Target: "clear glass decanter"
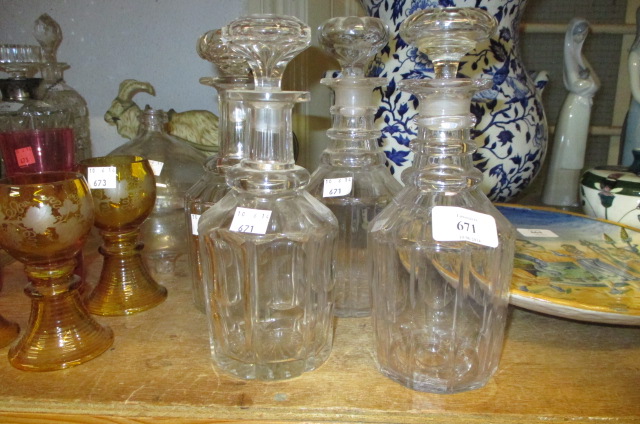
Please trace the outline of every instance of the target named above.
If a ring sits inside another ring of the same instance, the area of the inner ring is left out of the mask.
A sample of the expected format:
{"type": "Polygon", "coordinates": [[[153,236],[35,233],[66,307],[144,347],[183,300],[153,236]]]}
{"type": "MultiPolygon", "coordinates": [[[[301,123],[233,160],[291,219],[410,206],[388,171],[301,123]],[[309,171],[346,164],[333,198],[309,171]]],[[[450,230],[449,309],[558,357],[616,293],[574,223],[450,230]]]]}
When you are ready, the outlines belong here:
{"type": "Polygon", "coordinates": [[[451,393],[478,388],[484,385],[497,369],[501,353],[508,306],[509,286],[513,263],[515,236],[513,227],[497,210],[479,188],[482,174],[474,168],[472,158],[475,147],[470,137],[470,130],[476,122],[469,112],[472,93],[492,86],[490,81],[455,78],[458,61],[478,41],[488,38],[495,28],[494,18],[479,9],[467,8],[424,9],[412,15],[401,26],[401,35],[405,41],[415,44],[433,59],[436,77],[430,80],[405,80],[401,82],[402,89],[412,92],[419,98],[418,136],[414,141],[414,168],[405,182],[405,187],[371,224],[369,238],[373,291],[373,324],[378,367],[384,375],[412,389],[438,393],[451,393]]]}
{"type": "Polygon", "coordinates": [[[244,108],[241,100],[228,100],[228,90],[253,88],[253,79],[248,77],[249,69],[245,60],[229,49],[226,43],[222,40],[220,29],[208,31],[198,39],[197,50],[202,58],[217,65],[220,74],[218,78],[204,77],[199,80],[202,84],[214,87],[218,92],[219,128],[219,149],[217,154],[210,157],[204,165],[204,174],[185,194],[185,211],[189,237],[189,262],[192,278],[194,303],[199,310],[205,311],[204,288],[201,260],[199,250],[198,223],[202,213],[223,197],[230,189],[226,182],[226,169],[240,162],[244,154],[245,121],[246,123],[244,108]]]}
{"type": "Polygon", "coordinates": [[[42,49],[44,61],[41,72],[46,88],[43,100],[53,105],[67,110],[72,117],[72,123],[75,137],[74,154],[77,162],[92,157],[89,121],[89,113],[86,101],[75,89],[68,85],[64,79],[64,71],[69,68],[69,65],[57,61],[57,50],[62,40],[62,32],[58,23],[47,14],[43,14],[35,21],[34,30],[34,35],[42,49]]]}
{"type": "Polygon", "coordinates": [[[204,269],[207,308],[213,361],[219,368],[240,378],[268,380],[291,378],[318,367],[329,357],[332,346],[333,324],[332,311],[333,257],[338,228],[336,219],[330,210],[305,190],[310,177],[308,171],[294,164],[291,118],[294,103],[309,100],[309,92],[281,91],[281,77],[288,62],[310,44],[311,29],[295,17],[271,15],[254,15],[234,20],[222,29],[222,35],[231,49],[246,59],[253,72],[255,90],[229,91],[230,100],[243,100],[246,106],[248,139],[246,158],[226,172],[231,191],[202,215],[198,228],[204,269]]]}
{"type": "Polygon", "coordinates": [[[176,261],[180,255],[186,253],[188,248],[186,224],[184,218],[184,201],[186,192],[200,177],[205,157],[204,153],[186,143],[166,133],[167,115],[164,111],[148,107],[139,115],[140,126],[136,137],[112,151],[109,155],[125,155],[140,156],[148,160],[153,169],[156,181],[156,200],[154,210],[141,227],[141,241],[145,244],[141,254],[147,266],[156,280],[160,282],[174,274],[176,261]]]}
{"type": "Polygon", "coordinates": [[[367,232],[370,222],[391,200],[401,187],[385,165],[386,157],[379,145],[380,131],[374,128],[374,118],[377,107],[373,99],[372,90],[376,87],[387,83],[386,78],[369,78],[364,76],[364,68],[370,59],[387,43],[389,34],[385,24],[379,18],[365,17],[339,17],[330,19],[320,26],[318,36],[321,47],[339,61],[342,67],[342,76],[338,78],[325,78],[320,81],[333,89],[335,102],[331,109],[333,124],[327,132],[328,144],[321,157],[320,165],[312,175],[307,189],[336,215],[339,225],[339,231],[335,269],[335,301],[334,314],[341,317],[357,317],[371,315],[371,285],[367,268],[367,232]]]}

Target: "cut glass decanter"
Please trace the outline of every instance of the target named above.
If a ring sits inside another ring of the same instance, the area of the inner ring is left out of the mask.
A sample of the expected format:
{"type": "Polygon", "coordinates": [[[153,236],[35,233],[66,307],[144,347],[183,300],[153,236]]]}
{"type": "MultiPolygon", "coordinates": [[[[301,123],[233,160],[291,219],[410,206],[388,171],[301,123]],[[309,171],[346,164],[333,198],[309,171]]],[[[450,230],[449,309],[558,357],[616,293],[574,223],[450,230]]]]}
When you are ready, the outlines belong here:
{"type": "Polygon", "coordinates": [[[378,367],[384,375],[412,389],[438,393],[451,393],[478,388],[484,385],[498,368],[507,314],[509,287],[513,263],[515,236],[513,227],[495,208],[478,186],[483,175],[473,167],[472,154],[476,150],[469,133],[476,121],[469,111],[472,93],[492,86],[490,81],[455,78],[458,61],[475,43],[490,36],[495,28],[495,21],[482,10],[469,7],[420,10],[406,20],[399,30],[403,39],[416,44],[433,59],[436,78],[429,80],[405,80],[398,85],[417,96],[420,102],[417,138],[412,142],[414,153],[413,169],[405,180],[405,187],[371,224],[369,238],[373,291],[373,324],[378,367]]]}
{"type": "Polygon", "coordinates": [[[69,65],[57,61],[57,50],[63,38],[61,28],[55,20],[45,13],[35,21],[34,30],[34,35],[42,49],[44,62],[41,71],[46,89],[44,96],[45,101],[68,111],[72,118],[72,124],[75,138],[74,153],[77,162],[91,157],[91,145],[88,107],[86,101],[75,89],[68,85],[64,78],[64,71],[69,68],[69,65]]]}
{"type": "Polygon", "coordinates": [[[309,92],[281,91],[281,78],[288,62],[310,44],[311,29],[297,18],[277,15],[253,15],[235,20],[222,29],[222,36],[232,50],[246,59],[253,72],[255,90],[229,91],[229,100],[242,100],[246,106],[248,139],[247,152],[241,163],[227,170],[227,181],[232,190],[203,214],[198,225],[205,278],[207,314],[210,327],[212,358],[217,367],[240,378],[268,380],[291,378],[318,367],[329,357],[332,347],[333,325],[332,309],[333,257],[337,232],[337,222],[332,212],[305,190],[310,177],[308,171],[294,164],[291,118],[294,103],[309,100],[309,92]]]}
{"type": "Polygon", "coordinates": [[[220,74],[217,78],[204,77],[199,80],[202,84],[214,87],[218,92],[219,128],[219,149],[217,154],[210,157],[204,165],[204,174],[185,194],[185,209],[189,238],[189,263],[192,276],[194,302],[197,308],[204,312],[205,306],[201,258],[199,251],[198,223],[202,213],[223,197],[230,189],[226,182],[226,170],[239,163],[245,151],[244,145],[246,118],[242,100],[228,100],[228,90],[253,88],[253,79],[249,78],[249,69],[246,61],[233,52],[221,38],[221,31],[217,29],[206,32],[198,40],[197,51],[202,58],[217,65],[220,74]]]}
{"type": "Polygon", "coordinates": [[[335,270],[335,315],[343,317],[369,316],[371,311],[371,285],[367,268],[367,232],[369,223],[391,200],[402,187],[385,166],[386,156],[379,146],[380,131],[374,128],[374,118],[377,107],[373,99],[372,90],[376,87],[387,83],[386,78],[370,78],[364,76],[364,68],[372,57],[387,43],[389,35],[386,26],[380,19],[371,17],[340,17],[330,19],[321,25],[318,36],[321,47],[340,62],[342,69],[341,76],[337,78],[325,78],[320,81],[334,90],[335,102],[331,109],[333,125],[327,132],[328,144],[321,157],[319,166],[312,176],[307,190],[328,207],[337,217],[339,229],[335,270]]]}

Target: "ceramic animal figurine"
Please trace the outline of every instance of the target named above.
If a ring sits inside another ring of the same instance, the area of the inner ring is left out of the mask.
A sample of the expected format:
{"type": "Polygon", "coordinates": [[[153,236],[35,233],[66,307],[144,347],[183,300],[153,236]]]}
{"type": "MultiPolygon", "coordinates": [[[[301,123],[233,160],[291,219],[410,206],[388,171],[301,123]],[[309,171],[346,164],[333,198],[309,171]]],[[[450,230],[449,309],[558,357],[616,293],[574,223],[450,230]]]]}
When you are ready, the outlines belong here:
{"type": "MultiPolygon", "coordinates": [[[[198,149],[207,152],[217,151],[218,145],[218,117],[211,112],[204,110],[193,110],[182,112],[177,112],[172,109],[168,113],[169,123],[166,131],[172,135],[188,142],[198,149]]],[[[155,90],[151,83],[128,79],[121,82],[117,96],[104,116],[104,120],[111,125],[115,125],[119,134],[124,138],[133,139],[137,134],[140,123],[138,117],[142,112],[141,108],[132,100],[137,93],[144,92],[155,96],[155,90]]]]}
{"type": "Polygon", "coordinates": [[[581,18],[576,18],[570,21],[565,35],[564,50],[564,68],[563,77],[565,88],[569,91],[560,112],[554,136],[554,143],[546,182],[542,198],[543,204],[567,207],[575,207],[579,205],[578,198],[580,176],[583,168],[588,135],[593,96],[600,87],[600,80],[587,60],[582,53],[582,48],[589,31],[589,23],[581,18]]]}
{"type": "Polygon", "coordinates": [[[633,149],[640,148],[640,6],[636,11],[636,37],[630,49],[628,60],[628,70],[630,81],[631,94],[632,96],[629,110],[625,119],[621,136],[621,143],[622,147],[620,165],[629,166],[634,162],[633,149]]]}

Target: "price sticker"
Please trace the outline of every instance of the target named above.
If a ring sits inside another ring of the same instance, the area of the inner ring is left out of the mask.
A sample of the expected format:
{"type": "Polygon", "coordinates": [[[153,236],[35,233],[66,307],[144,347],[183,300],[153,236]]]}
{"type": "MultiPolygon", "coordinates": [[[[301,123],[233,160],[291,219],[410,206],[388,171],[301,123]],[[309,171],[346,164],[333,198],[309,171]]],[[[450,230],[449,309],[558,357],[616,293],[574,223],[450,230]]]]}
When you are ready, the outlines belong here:
{"type": "Polygon", "coordinates": [[[198,231],[198,227],[199,221],[201,215],[199,214],[193,214],[192,212],[191,217],[191,221],[192,235],[197,236],[199,235],[198,231]]]}
{"type": "Polygon", "coordinates": [[[0,112],[15,112],[21,109],[24,105],[23,103],[15,102],[0,102],[0,112]]]}
{"type": "Polygon", "coordinates": [[[87,172],[88,182],[91,189],[113,189],[117,188],[117,174],[116,167],[112,166],[107,167],[89,167],[87,172]]]}
{"type": "Polygon", "coordinates": [[[261,234],[266,234],[267,229],[272,211],[256,209],[237,207],[230,228],[231,231],[244,233],[261,234]]]}
{"type": "Polygon", "coordinates": [[[432,211],[432,232],[433,238],[437,241],[465,241],[496,248],[498,245],[498,238],[495,220],[492,216],[462,208],[446,206],[435,206],[432,211]]]}
{"type": "Polygon", "coordinates": [[[524,236],[534,238],[534,237],[545,238],[555,238],[559,237],[557,234],[550,230],[544,229],[531,229],[517,228],[517,231],[524,236]]]}
{"type": "Polygon", "coordinates": [[[156,176],[160,176],[164,163],[159,161],[149,160],[148,161],[153,171],[155,177],[156,176]]]}
{"type": "Polygon", "coordinates": [[[15,152],[16,160],[19,167],[25,167],[36,163],[35,159],[31,146],[26,147],[17,149],[13,152],[15,152]]]}
{"type": "Polygon", "coordinates": [[[352,177],[345,177],[343,178],[324,179],[323,193],[323,197],[338,197],[345,196],[351,193],[353,184],[352,177]]]}

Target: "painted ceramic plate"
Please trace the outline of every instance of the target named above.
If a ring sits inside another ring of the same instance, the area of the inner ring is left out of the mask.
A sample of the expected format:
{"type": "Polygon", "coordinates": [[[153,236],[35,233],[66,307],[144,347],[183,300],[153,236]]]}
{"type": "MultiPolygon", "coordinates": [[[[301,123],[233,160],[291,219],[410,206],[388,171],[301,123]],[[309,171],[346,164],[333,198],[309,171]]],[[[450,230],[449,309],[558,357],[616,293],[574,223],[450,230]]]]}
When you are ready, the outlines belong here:
{"type": "Polygon", "coordinates": [[[640,232],[630,227],[581,215],[542,208],[525,207],[509,205],[498,205],[499,209],[517,229],[516,251],[511,291],[511,303],[523,308],[562,317],[591,322],[630,325],[640,325],[640,232]]]}

